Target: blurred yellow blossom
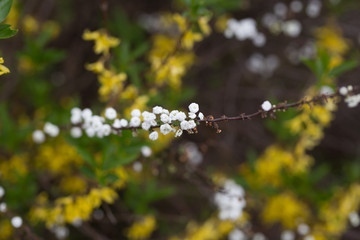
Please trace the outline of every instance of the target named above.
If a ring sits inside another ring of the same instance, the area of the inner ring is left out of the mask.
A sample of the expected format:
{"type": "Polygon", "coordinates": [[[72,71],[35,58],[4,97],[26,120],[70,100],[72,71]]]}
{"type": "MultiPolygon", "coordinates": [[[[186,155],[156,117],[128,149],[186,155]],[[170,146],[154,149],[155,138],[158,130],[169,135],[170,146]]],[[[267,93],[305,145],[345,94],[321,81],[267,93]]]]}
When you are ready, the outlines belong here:
{"type": "Polygon", "coordinates": [[[105,30],[101,30],[90,32],[92,31],[86,30],[85,30],[83,34],[83,39],[89,41],[93,40],[94,42],[95,40],[94,52],[98,54],[102,54],[107,55],[109,54],[109,49],[117,46],[120,44],[120,40],[107,34],[105,30]]]}
{"type": "Polygon", "coordinates": [[[264,209],[262,213],[262,217],[266,223],[275,224],[273,223],[280,222],[286,228],[292,229],[296,227],[299,221],[306,221],[310,215],[310,211],[306,205],[291,194],[287,193],[281,193],[277,195],[270,198],[265,205],[264,209]]]}
{"type": "Polygon", "coordinates": [[[141,219],[135,222],[131,225],[127,231],[127,234],[126,234],[129,239],[134,240],[149,239],[149,238],[156,227],[156,220],[153,216],[149,215],[141,217],[141,219]]]}
{"type": "Polygon", "coordinates": [[[200,28],[203,33],[203,34],[208,35],[211,33],[211,29],[209,25],[210,18],[206,16],[203,16],[198,19],[198,23],[200,28]]]}
{"type": "Polygon", "coordinates": [[[29,160],[27,155],[25,154],[21,154],[23,155],[13,155],[10,159],[4,160],[0,162],[1,178],[3,180],[5,180],[11,182],[16,182],[19,176],[25,176],[28,172],[28,164],[29,160]]]}
{"type": "Polygon", "coordinates": [[[0,240],[4,240],[13,239],[11,238],[13,231],[14,228],[13,228],[10,222],[10,220],[6,219],[0,221],[0,240]]]}
{"type": "Polygon", "coordinates": [[[2,57],[0,57],[0,76],[4,74],[10,73],[10,70],[6,67],[3,65],[1,65],[5,62],[4,61],[2,57]]]}
{"type": "Polygon", "coordinates": [[[101,85],[99,89],[99,93],[102,100],[107,100],[110,96],[112,94],[119,94],[120,92],[123,88],[123,83],[127,78],[127,74],[122,72],[118,74],[112,71],[107,70],[102,72],[99,76],[99,81],[101,85]]]}
{"type": "Polygon", "coordinates": [[[92,63],[86,64],[85,67],[88,71],[91,71],[97,74],[104,72],[105,68],[104,66],[104,62],[103,60],[99,60],[99,61],[92,63]]]}
{"type": "Polygon", "coordinates": [[[33,34],[38,32],[40,28],[39,22],[32,16],[30,15],[25,15],[22,22],[23,27],[23,31],[28,34],[33,34]]]}
{"type": "Polygon", "coordinates": [[[54,206],[49,206],[47,201],[39,201],[40,198],[37,198],[37,204],[29,211],[30,220],[34,222],[43,221],[45,222],[47,227],[50,228],[55,224],[61,225],[65,223],[72,223],[78,219],[85,220],[89,219],[94,209],[99,208],[103,200],[111,205],[117,197],[117,193],[113,189],[106,187],[102,187],[100,188],[95,188],[91,189],[89,193],[85,195],[69,196],[56,199],[54,206]]]}

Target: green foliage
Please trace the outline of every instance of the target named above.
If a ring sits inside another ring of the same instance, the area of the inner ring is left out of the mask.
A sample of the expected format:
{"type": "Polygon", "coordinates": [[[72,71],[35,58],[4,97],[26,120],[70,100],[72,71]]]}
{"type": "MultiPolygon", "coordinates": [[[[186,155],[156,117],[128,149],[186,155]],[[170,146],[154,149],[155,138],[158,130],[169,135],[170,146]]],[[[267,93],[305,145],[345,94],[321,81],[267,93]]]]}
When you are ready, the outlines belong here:
{"type": "Polygon", "coordinates": [[[23,142],[32,130],[32,128],[30,125],[24,126],[19,126],[15,119],[11,116],[9,108],[7,104],[5,103],[0,103],[0,137],[1,147],[10,152],[21,152],[21,148],[19,148],[23,143],[23,142]]]}
{"type": "Polygon", "coordinates": [[[185,12],[185,15],[187,15],[193,20],[197,18],[199,16],[209,16],[213,13],[216,15],[220,15],[227,12],[237,10],[243,7],[245,2],[245,0],[229,0],[225,1],[221,0],[179,0],[180,3],[186,6],[189,10],[190,11],[185,12]]]}
{"type": "MultiPolygon", "coordinates": [[[[3,22],[9,13],[12,5],[13,0],[1,0],[0,3],[0,23],[3,22]]],[[[14,36],[17,32],[18,31],[10,28],[11,26],[7,24],[0,24],[0,39],[5,39],[14,36]]]]}
{"type": "Polygon", "coordinates": [[[297,140],[297,136],[293,134],[289,131],[289,128],[285,127],[287,122],[295,117],[298,113],[295,109],[288,109],[284,112],[280,112],[276,114],[276,120],[268,119],[265,122],[266,127],[276,136],[277,140],[278,138],[282,143],[286,144],[291,145],[297,140]]]}
{"type": "Polygon", "coordinates": [[[151,179],[151,180],[141,183],[130,182],[127,189],[125,193],[124,200],[127,206],[133,211],[138,214],[145,214],[150,212],[154,212],[154,209],[152,209],[151,204],[162,199],[169,197],[175,193],[175,189],[172,187],[160,187],[156,181],[151,179]]]}
{"type": "Polygon", "coordinates": [[[14,1],[10,0],[1,0],[0,3],[0,22],[3,22],[9,13],[12,5],[12,2],[14,1]]]}
{"type": "Polygon", "coordinates": [[[10,28],[11,26],[7,24],[0,24],[0,39],[4,39],[9,38],[13,36],[17,33],[17,30],[12,29],[10,28]]]}
{"type": "Polygon", "coordinates": [[[343,62],[338,66],[332,68],[330,65],[330,61],[331,57],[327,51],[323,49],[319,48],[317,52],[318,56],[314,59],[303,59],[303,63],[309,67],[313,72],[316,76],[317,80],[317,87],[325,85],[326,82],[325,82],[327,78],[330,78],[337,77],[342,74],[353,69],[354,68],[358,66],[358,61],[354,60],[348,60],[343,62]]]}

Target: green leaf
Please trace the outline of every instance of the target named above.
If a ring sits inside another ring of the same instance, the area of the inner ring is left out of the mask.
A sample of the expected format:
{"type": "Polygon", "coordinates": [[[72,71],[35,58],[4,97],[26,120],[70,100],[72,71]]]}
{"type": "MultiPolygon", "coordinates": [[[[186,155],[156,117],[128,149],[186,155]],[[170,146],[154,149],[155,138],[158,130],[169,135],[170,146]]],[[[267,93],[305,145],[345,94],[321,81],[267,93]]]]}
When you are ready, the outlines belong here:
{"type": "Polygon", "coordinates": [[[11,29],[10,26],[11,25],[5,24],[0,24],[0,39],[4,39],[9,38],[13,36],[17,33],[18,30],[11,29]]]}
{"type": "Polygon", "coordinates": [[[355,60],[351,60],[347,61],[334,68],[329,72],[329,76],[332,77],[336,77],[358,66],[358,62],[355,60]]]}
{"type": "Polygon", "coordinates": [[[4,21],[8,14],[9,14],[12,4],[13,1],[11,0],[0,0],[0,22],[4,21]]]}

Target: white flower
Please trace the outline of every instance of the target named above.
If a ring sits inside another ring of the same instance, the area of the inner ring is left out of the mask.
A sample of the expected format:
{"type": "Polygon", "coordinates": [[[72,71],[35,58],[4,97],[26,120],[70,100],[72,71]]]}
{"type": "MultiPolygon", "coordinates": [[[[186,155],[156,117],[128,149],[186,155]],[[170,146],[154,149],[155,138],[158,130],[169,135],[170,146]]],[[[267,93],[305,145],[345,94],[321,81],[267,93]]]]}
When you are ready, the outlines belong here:
{"type": "Polygon", "coordinates": [[[163,108],[159,106],[155,106],[157,107],[153,107],[153,113],[156,114],[161,114],[163,110],[163,108]]]}
{"type": "Polygon", "coordinates": [[[354,211],[352,212],[350,212],[349,216],[348,214],[349,221],[351,225],[352,226],[354,227],[358,227],[360,224],[360,218],[358,213],[354,211]]]}
{"type": "Polygon", "coordinates": [[[80,127],[72,127],[70,131],[71,136],[74,138],[78,138],[82,136],[82,131],[80,127]]]}
{"type": "Polygon", "coordinates": [[[279,2],[275,4],[274,9],[274,13],[278,16],[282,18],[285,18],[287,13],[287,6],[283,3],[279,2]]]}
{"type": "Polygon", "coordinates": [[[290,37],[297,37],[301,33],[302,27],[299,21],[295,20],[291,20],[284,22],[282,25],[282,29],[285,35],[286,35],[290,37]]]}
{"type": "Polygon", "coordinates": [[[140,117],[141,115],[141,111],[139,109],[135,109],[131,111],[131,116],[134,117],[140,117]]]}
{"type": "Polygon", "coordinates": [[[107,124],[105,124],[103,125],[101,130],[103,135],[105,136],[109,136],[111,132],[111,126],[107,124]]]}
{"type": "Polygon", "coordinates": [[[228,236],[228,240],[246,240],[246,235],[239,229],[236,228],[230,232],[228,236]]]}
{"type": "Polygon", "coordinates": [[[264,46],[266,42],[266,38],[264,34],[260,33],[259,33],[255,35],[253,39],[253,42],[254,46],[258,47],[262,47],[264,46]]]}
{"type": "Polygon", "coordinates": [[[298,225],[297,230],[300,235],[305,235],[309,233],[310,229],[310,228],[307,224],[303,223],[302,223],[298,225]]]}
{"type": "Polygon", "coordinates": [[[127,127],[128,125],[128,121],[125,119],[121,119],[120,122],[121,127],[127,127]]]}
{"type": "Polygon", "coordinates": [[[149,134],[149,139],[153,141],[157,140],[159,135],[158,136],[158,132],[154,131],[149,134]]]}
{"type": "Polygon", "coordinates": [[[84,120],[87,121],[85,120],[90,120],[92,116],[92,112],[89,108],[85,108],[82,112],[82,114],[81,114],[84,120]]]}
{"type": "Polygon", "coordinates": [[[143,122],[141,125],[142,129],[146,130],[146,131],[150,129],[151,125],[150,122],[143,122]]]}
{"type": "Polygon", "coordinates": [[[82,119],[82,113],[81,109],[77,108],[73,108],[71,111],[71,123],[73,124],[77,124],[81,123],[82,119]]]}
{"type": "Polygon", "coordinates": [[[246,205],[246,202],[244,198],[245,193],[242,187],[238,185],[232,180],[226,180],[222,191],[217,192],[214,196],[214,203],[218,206],[219,210],[219,218],[222,220],[231,220],[235,221],[237,219],[242,215],[243,209],[246,205]]]}
{"type": "Polygon", "coordinates": [[[348,84],[347,88],[349,92],[353,91],[353,86],[349,85],[348,84]]]}
{"type": "Polygon", "coordinates": [[[192,129],[196,127],[197,126],[194,120],[190,120],[189,122],[188,120],[189,126],[189,128],[192,129]]]}
{"type": "Polygon", "coordinates": [[[17,216],[16,216],[11,219],[11,223],[14,228],[18,228],[22,226],[23,221],[21,217],[17,216]]]}
{"type": "Polygon", "coordinates": [[[96,116],[92,116],[91,121],[91,126],[95,131],[99,131],[97,130],[101,129],[102,125],[103,125],[102,120],[99,116],[95,115],[96,116]]]}
{"type": "Polygon", "coordinates": [[[181,122],[182,120],[183,122],[186,118],[186,114],[184,112],[180,111],[176,114],[176,119],[181,122]]]}
{"type": "Polygon", "coordinates": [[[253,235],[253,239],[251,240],[266,240],[266,238],[264,234],[262,233],[256,233],[253,235]]]}
{"type": "Polygon", "coordinates": [[[330,94],[334,93],[333,89],[329,86],[325,86],[327,85],[323,86],[322,86],[320,90],[320,94],[330,94]]]}
{"type": "Polygon", "coordinates": [[[77,217],[70,223],[75,227],[80,227],[81,226],[83,222],[81,218],[77,217]]]}
{"type": "Polygon", "coordinates": [[[0,212],[4,213],[5,212],[7,211],[7,204],[5,203],[0,203],[0,212]]]}
{"type": "Polygon", "coordinates": [[[87,127],[85,131],[87,135],[87,136],[91,138],[94,137],[96,132],[94,128],[90,127],[88,129],[87,127]]]}
{"type": "Polygon", "coordinates": [[[115,119],[112,125],[114,128],[121,128],[121,121],[119,119],[115,119]]]}
{"type": "Polygon", "coordinates": [[[264,101],[262,105],[261,106],[264,111],[268,111],[272,108],[272,104],[268,101],[264,101]]]}
{"type": "Polygon", "coordinates": [[[117,114],[116,110],[114,108],[110,107],[106,109],[105,112],[105,117],[110,120],[112,120],[116,118],[117,114]]]}
{"type": "Polygon", "coordinates": [[[199,119],[202,120],[204,119],[204,114],[201,112],[199,112],[198,115],[199,119]]]}
{"type": "Polygon", "coordinates": [[[153,113],[147,112],[149,111],[144,111],[142,114],[144,121],[151,122],[151,121],[156,119],[156,115],[153,113]]]}
{"type": "Polygon", "coordinates": [[[141,122],[140,118],[138,117],[132,117],[130,121],[130,127],[136,127],[140,126],[141,122]]]}
{"type": "Polygon", "coordinates": [[[163,135],[167,135],[169,133],[174,130],[169,124],[164,124],[160,126],[160,131],[163,135]]]}
{"type": "Polygon", "coordinates": [[[311,0],[309,4],[308,4],[306,9],[306,13],[309,17],[314,18],[318,16],[319,16],[322,5],[322,3],[318,0],[311,0]]]}
{"type": "Polygon", "coordinates": [[[193,113],[197,113],[199,110],[199,105],[196,103],[191,103],[188,108],[189,108],[189,111],[193,113]]]}
{"type": "Polygon", "coordinates": [[[170,112],[169,116],[171,121],[174,121],[178,119],[176,117],[179,112],[178,110],[174,110],[170,112]]]}
{"type": "Polygon", "coordinates": [[[346,87],[342,87],[339,89],[339,93],[344,96],[348,94],[348,89],[346,87]]]}
{"type": "Polygon", "coordinates": [[[96,130],[96,136],[99,138],[103,138],[104,137],[104,133],[100,128],[97,132],[96,130]]]}
{"type": "Polygon", "coordinates": [[[71,119],[70,120],[72,124],[77,124],[81,123],[82,119],[81,114],[76,115],[78,114],[74,115],[71,115],[71,119]]]}
{"type": "Polygon", "coordinates": [[[2,198],[5,194],[5,190],[1,185],[0,187],[0,198],[2,198]]]}
{"type": "Polygon", "coordinates": [[[290,3],[290,8],[293,12],[297,13],[301,11],[303,9],[303,5],[301,1],[295,0],[290,3]]]}
{"type": "Polygon", "coordinates": [[[151,120],[153,121],[150,121],[151,126],[157,126],[157,122],[155,120],[151,120]]]}
{"type": "Polygon", "coordinates": [[[289,230],[286,230],[282,232],[281,235],[281,240],[293,240],[295,239],[295,235],[293,231],[289,230]]]}
{"type": "Polygon", "coordinates": [[[52,230],[55,235],[57,239],[66,239],[64,238],[68,237],[69,233],[69,229],[67,227],[63,226],[59,226],[55,225],[52,230]]]}
{"type": "Polygon", "coordinates": [[[190,129],[189,122],[185,120],[181,122],[180,125],[180,126],[182,130],[186,130],[190,129]]]}
{"type": "Polygon", "coordinates": [[[160,116],[160,120],[164,123],[170,123],[171,121],[169,115],[168,115],[164,113],[163,112],[160,116]]]}
{"type": "Polygon", "coordinates": [[[152,152],[151,148],[147,146],[143,146],[142,148],[141,146],[141,152],[144,157],[148,157],[151,156],[152,152]]]}
{"type": "Polygon", "coordinates": [[[162,114],[166,114],[169,115],[169,110],[168,110],[164,108],[162,110],[162,114]]]}
{"type": "Polygon", "coordinates": [[[75,107],[71,109],[71,115],[80,115],[81,117],[82,112],[80,108],[76,107],[75,107]]]}
{"type": "Polygon", "coordinates": [[[360,94],[356,94],[358,95],[347,96],[345,100],[345,101],[348,105],[349,108],[353,108],[357,106],[360,102],[360,94]]]}
{"type": "Polygon", "coordinates": [[[196,114],[192,112],[189,112],[188,114],[189,118],[194,119],[196,118],[196,114]]]}
{"type": "Polygon", "coordinates": [[[175,134],[175,137],[180,137],[182,135],[183,131],[182,129],[178,129],[175,134]]]}
{"type": "Polygon", "coordinates": [[[141,162],[136,161],[136,162],[133,163],[133,170],[136,172],[141,172],[143,168],[143,166],[141,162]]]}
{"type": "Polygon", "coordinates": [[[45,140],[45,134],[40,130],[35,130],[32,134],[32,138],[35,143],[40,144],[44,142],[45,140]]]}
{"type": "Polygon", "coordinates": [[[313,236],[309,235],[307,236],[306,237],[305,235],[304,240],[315,240],[315,238],[313,236]]]}
{"type": "Polygon", "coordinates": [[[51,123],[47,122],[46,124],[45,122],[44,128],[44,132],[50,136],[52,137],[56,137],[59,133],[59,129],[58,126],[55,125],[51,123]]]}

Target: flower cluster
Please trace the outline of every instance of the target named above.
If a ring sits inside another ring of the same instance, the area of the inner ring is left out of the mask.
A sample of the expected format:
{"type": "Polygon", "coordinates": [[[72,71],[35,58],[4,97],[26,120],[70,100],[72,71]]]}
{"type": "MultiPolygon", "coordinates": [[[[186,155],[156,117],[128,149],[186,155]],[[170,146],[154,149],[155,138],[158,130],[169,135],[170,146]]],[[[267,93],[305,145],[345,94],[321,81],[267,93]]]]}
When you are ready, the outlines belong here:
{"type": "Polygon", "coordinates": [[[44,142],[46,138],[45,133],[51,137],[57,137],[60,131],[59,127],[49,122],[46,122],[44,126],[43,131],[41,130],[35,130],[32,134],[32,138],[34,142],[39,144],[44,142]]]}
{"type": "MultiPolygon", "coordinates": [[[[181,136],[184,130],[192,134],[197,125],[196,120],[204,120],[204,115],[199,110],[199,105],[195,103],[191,103],[188,108],[189,108],[188,114],[182,111],[176,110],[170,111],[160,106],[154,107],[152,112],[145,111],[141,112],[138,108],[131,111],[131,119],[119,118],[116,110],[111,107],[105,109],[104,116],[94,115],[90,109],[86,108],[82,110],[79,108],[73,108],[71,111],[71,116],[70,120],[72,125],[70,133],[73,138],[80,138],[83,134],[83,130],[89,138],[95,137],[102,138],[110,135],[111,134],[119,134],[121,131],[126,129],[131,130],[142,129],[150,132],[149,137],[150,140],[157,140],[159,136],[159,132],[152,130],[155,128],[159,128],[161,133],[164,135],[174,132],[176,137],[181,136]]],[[[45,140],[45,133],[52,137],[56,137],[59,133],[59,128],[55,125],[47,122],[44,127],[44,131],[39,130],[33,131],[33,141],[36,143],[43,143],[45,140]]]]}
{"type": "Polygon", "coordinates": [[[236,184],[233,180],[226,180],[222,190],[216,193],[214,197],[215,204],[217,205],[220,211],[219,214],[219,218],[222,220],[231,220],[235,221],[242,215],[243,209],[246,205],[245,197],[245,191],[241,186],[236,184]]]}
{"type": "Polygon", "coordinates": [[[350,85],[346,87],[342,87],[339,89],[339,93],[343,96],[346,96],[345,101],[350,109],[351,108],[357,107],[357,106],[360,102],[360,94],[352,94],[353,88],[354,87],[350,85]]]}
{"type": "Polygon", "coordinates": [[[250,18],[246,18],[246,19],[239,20],[233,19],[229,19],[227,23],[227,27],[224,33],[225,37],[228,38],[232,38],[234,35],[238,40],[242,41],[248,39],[252,40],[254,45],[258,47],[264,46],[266,42],[266,38],[264,34],[258,32],[256,25],[256,21],[255,20],[250,18]]]}

